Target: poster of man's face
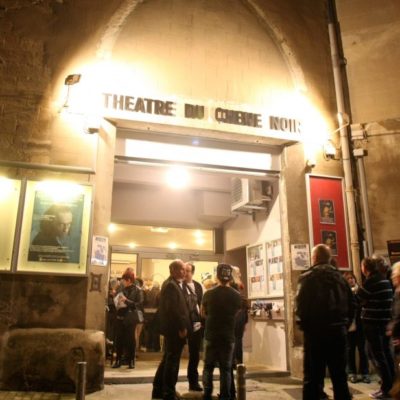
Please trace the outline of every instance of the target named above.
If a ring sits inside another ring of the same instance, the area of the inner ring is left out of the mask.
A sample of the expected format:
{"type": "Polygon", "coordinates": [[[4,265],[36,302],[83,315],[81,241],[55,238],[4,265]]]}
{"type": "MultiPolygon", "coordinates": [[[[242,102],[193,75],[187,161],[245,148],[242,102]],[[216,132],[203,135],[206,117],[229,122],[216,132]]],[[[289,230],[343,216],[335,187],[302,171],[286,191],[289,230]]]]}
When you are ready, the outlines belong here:
{"type": "Polygon", "coordinates": [[[84,200],[84,194],[78,195],[72,199],[64,202],[55,202],[47,193],[40,191],[36,191],[35,193],[28,259],[28,261],[67,263],[79,263],[80,253],[81,231],[84,200]]]}
{"type": "Polygon", "coordinates": [[[337,236],[336,231],[327,230],[323,230],[321,231],[322,237],[322,243],[326,245],[331,249],[332,255],[338,256],[337,247],[337,236]]]}
{"type": "Polygon", "coordinates": [[[335,213],[334,204],[333,200],[327,199],[320,199],[319,201],[319,205],[320,223],[333,224],[335,224],[335,213]]]}

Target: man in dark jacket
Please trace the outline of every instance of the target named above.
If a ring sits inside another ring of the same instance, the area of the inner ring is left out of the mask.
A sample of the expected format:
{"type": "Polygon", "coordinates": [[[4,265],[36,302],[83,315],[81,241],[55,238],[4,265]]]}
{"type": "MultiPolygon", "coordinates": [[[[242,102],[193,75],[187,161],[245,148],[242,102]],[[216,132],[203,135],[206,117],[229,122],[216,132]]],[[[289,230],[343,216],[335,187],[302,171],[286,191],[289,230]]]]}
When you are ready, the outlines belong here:
{"type": "Polygon", "coordinates": [[[200,348],[203,335],[202,322],[200,315],[200,308],[203,295],[203,290],[201,284],[193,279],[193,276],[195,272],[195,266],[192,262],[187,262],[186,265],[185,286],[187,287],[187,300],[190,312],[192,327],[192,329],[188,336],[189,361],[187,371],[187,376],[189,383],[189,390],[194,391],[202,391],[199,381],[198,367],[200,356],[200,348]]]}
{"type": "Polygon", "coordinates": [[[175,388],[178,377],[181,353],[191,326],[189,311],[184,293],[183,281],[185,276],[185,263],[181,260],[175,260],[169,266],[170,272],[170,276],[167,282],[163,286],[160,294],[159,309],[160,332],[164,335],[164,354],[156,373],[153,383],[152,399],[176,400],[175,388]]]}
{"type": "Polygon", "coordinates": [[[347,383],[346,364],[346,345],[347,329],[353,319],[354,311],[353,299],[351,289],[339,271],[330,264],[331,256],[330,248],[325,245],[321,244],[314,247],[312,251],[312,267],[300,277],[298,285],[298,292],[296,300],[296,313],[299,320],[299,324],[304,333],[304,362],[303,399],[310,400],[319,400],[321,379],[325,373],[326,366],[328,366],[333,386],[335,399],[350,400],[351,396],[347,383]]]}
{"type": "Polygon", "coordinates": [[[230,287],[230,283],[232,279],[232,267],[227,264],[219,264],[217,267],[217,275],[218,285],[204,293],[202,304],[202,312],[205,318],[205,351],[203,375],[204,395],[202,400],[211,400],[213,388],[213,371],[217,363],[219,364],[220,376],[220,400],[232,400],[231,392],[232,374],[232,366],[235,336],[234,337],[235,317],[241,306],[241,296],[236,290],[230,287]]]}

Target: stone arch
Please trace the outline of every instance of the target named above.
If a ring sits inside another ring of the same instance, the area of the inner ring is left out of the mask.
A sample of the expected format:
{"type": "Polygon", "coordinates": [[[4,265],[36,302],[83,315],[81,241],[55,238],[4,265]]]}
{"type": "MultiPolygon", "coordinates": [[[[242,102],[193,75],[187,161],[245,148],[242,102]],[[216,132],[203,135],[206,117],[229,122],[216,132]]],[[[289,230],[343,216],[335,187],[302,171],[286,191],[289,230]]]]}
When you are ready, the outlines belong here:
{"type": "MultiPolygon", "coordinates": [[[[254,0],[241,0],[244,5],[248,7],[256,18],[260,21],[280,51],[284,59],[292,77],[292,81],[296,89],[303,91],[307,90],[303,70],[292,48],[285,38],[283,30],[269,18],[266,12],[260,8],[254,0]]],[[[137,8],[144,0],[125,0],[111,17],[106,27],[98,44],[96,53],[98,58],[106,58],[111,56],[115,44],[129,16],[136,11],[137,8]]]]}

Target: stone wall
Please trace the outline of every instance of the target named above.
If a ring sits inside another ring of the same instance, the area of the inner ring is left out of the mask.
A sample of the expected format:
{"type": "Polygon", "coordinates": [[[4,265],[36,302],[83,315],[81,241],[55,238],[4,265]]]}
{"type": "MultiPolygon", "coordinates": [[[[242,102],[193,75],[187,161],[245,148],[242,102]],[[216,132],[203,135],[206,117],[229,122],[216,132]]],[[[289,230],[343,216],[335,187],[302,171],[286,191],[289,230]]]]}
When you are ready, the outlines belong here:
{"type": "MultiPolygon", "coordinates": [[[[113,0],[103,1],[77,0],[47,0],[41,1],[7,0],[0,9],[0,159],[87,167],[96,170],[94,176],[70,176],[77,180],[95,184],[93,234],[107,235],[107,226],[110,220],[115,128],[113,124],[103,121],[98,136],[85,136],[82,131],[82,116],[77,116],[77,121],[65,120],[60,108],[66,76],[99,61],[98,49],[113,52],[117,60],[147,63],[153,90],[164,94],[183,95],[189,98],[264,105],[274,103],[273,94],[280,92],[273,78],[278,77],[285,90],[296,90],[310,101],[325,120],[329,129],[334,127],[335,106],[327,29],[326,2],[318,0],[291,0],[280,2],[221,0],[210,3],[183,0],[157,1],[113,0]],[[175,71],[174,80],[164,73],[165,68],[175,71]]],[[[7,276],[1,283],[10,308],[6,321],[2,321],[4,333],[10,328],[80,328],[103,329],[106,274],[101,268],[91,266],[89,272],[103,275],[101,292],[89,292],[90,278],[56,278],[7,276]],[[26,298],[35,300],[25,310],[26,298]]],[[[308,231],[305,184],[306,163],[303,145],[297,144],[285,150],[283,176],[285,199],[281,204],[287,217],[285,231],[285,257],[289,260],[289,245],[294,242],[308,243],[308,231]]],[[[301,362],[298,349],[302,339],[296,339],[292,308],[298,273],[292,272],[288,263],[285,270],[287,299],[289,350],[292,370],[298,373],[301,362]]],[[[0,170],[11,177],[47,178],[68,177],[64,174],[7,167],[0,170]]],[[[313,172],[335,175],[342,175],[339,162],[326,162],[320,157],[313,172]]]]}
{"type": "Polygon", "coordinates": [[[380,3],[373,0],[337,0],[338,15],[342,34],[344,53],[347,60],[347,70],[352,116],[352,123],[362,124],[366,134],[365,139],[357,142],[355,146],[365,148],[368,152],[365,163],[368,190],[369,210],[375,251],[383,254],[387,252],[386,240],[400,239],[400,231],[398,222],[398,205],[400,201],[400,188],[395,184],[398,174],[400,150],[400,83],[398,77],[398,66],[400,62],[400,49],[398,45],[400,38],[400,27],[398,22],[400,17],[400,3],[395,0],[390,0],[380,3]]]}

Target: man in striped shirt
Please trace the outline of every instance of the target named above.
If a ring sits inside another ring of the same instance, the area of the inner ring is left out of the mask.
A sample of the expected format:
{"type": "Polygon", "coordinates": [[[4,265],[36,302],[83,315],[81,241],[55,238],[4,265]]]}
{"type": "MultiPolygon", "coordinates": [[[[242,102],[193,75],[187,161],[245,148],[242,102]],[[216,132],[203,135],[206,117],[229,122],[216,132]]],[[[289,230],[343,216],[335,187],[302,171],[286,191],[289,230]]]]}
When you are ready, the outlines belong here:
{"type": "Polygon", "coordinates": [[[362,308],[361,313],[361,317],[370,354],[372,355],[374,364],[381,378],[381,386],[379,391],[369,394],[372,399],[380,399],[391,398],[389,392],[393,384],[395,376],[394,362],[390,347],[390,338],[386,333],[386,328],[392,317],[393,290],[390,281],[379,272],[379,259],[376,257],[367,257],[362,260],[361,267],[362,272],[366,279],[363,286],[359,288],[357,295],[360,300],[362,308]]]}

